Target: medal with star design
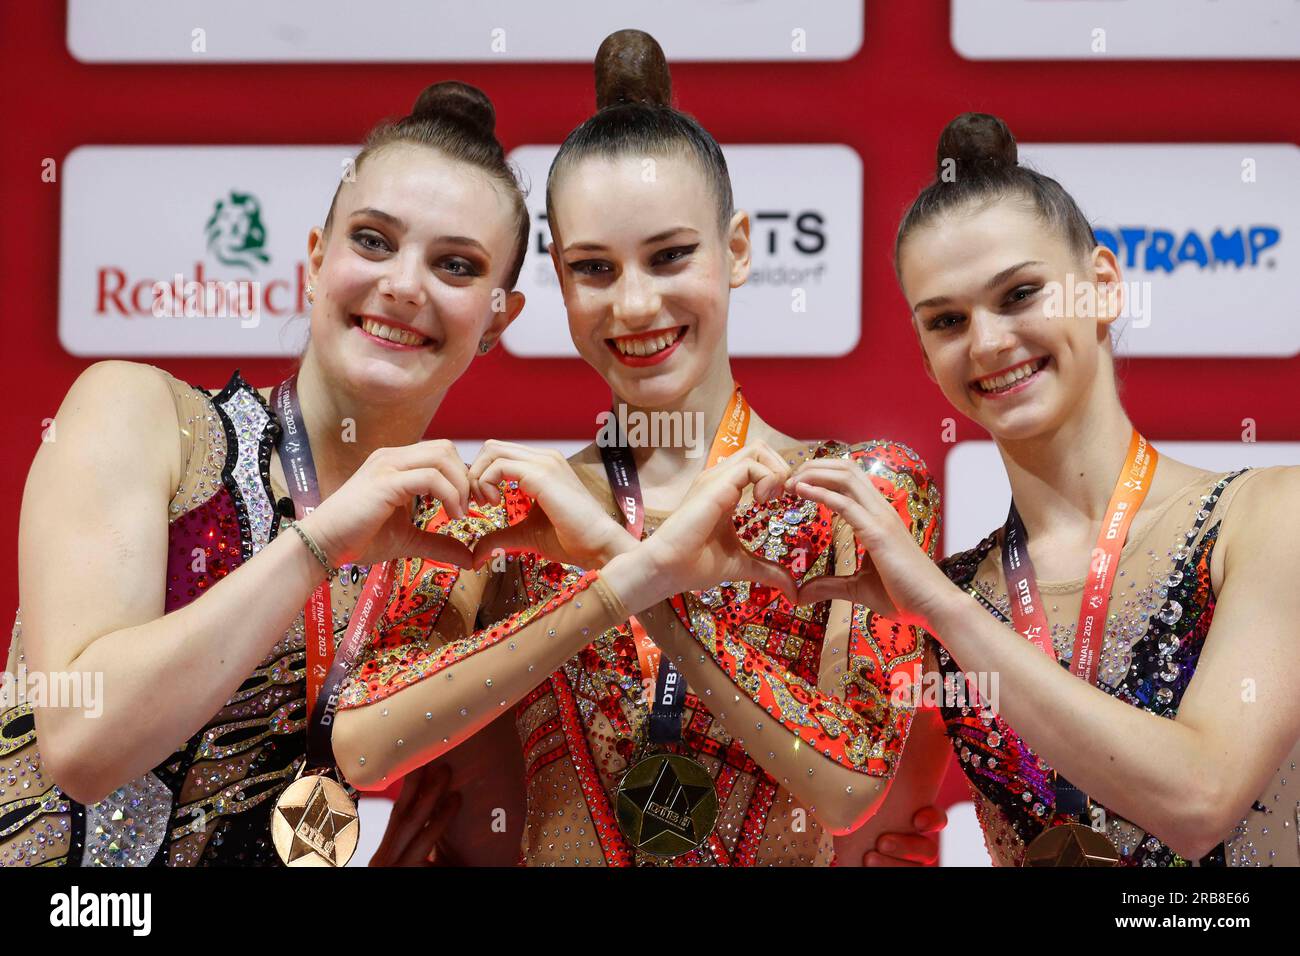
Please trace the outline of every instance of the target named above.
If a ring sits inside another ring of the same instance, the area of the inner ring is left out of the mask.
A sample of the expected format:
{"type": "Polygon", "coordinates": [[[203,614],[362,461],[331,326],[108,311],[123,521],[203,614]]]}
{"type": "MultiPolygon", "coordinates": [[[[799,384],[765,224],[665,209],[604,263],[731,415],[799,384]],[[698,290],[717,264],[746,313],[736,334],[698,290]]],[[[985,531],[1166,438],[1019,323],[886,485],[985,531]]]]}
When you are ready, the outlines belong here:
{"type": "Polygon", "coordinates": [[[286,866],[342,867],[346,865],[355,851],[359,836],[359,815],[355,803],[341,783],[326,773],[301,773],[280,795],[273,810],[271,824],[272,838],[277,853],[286,866]]]}

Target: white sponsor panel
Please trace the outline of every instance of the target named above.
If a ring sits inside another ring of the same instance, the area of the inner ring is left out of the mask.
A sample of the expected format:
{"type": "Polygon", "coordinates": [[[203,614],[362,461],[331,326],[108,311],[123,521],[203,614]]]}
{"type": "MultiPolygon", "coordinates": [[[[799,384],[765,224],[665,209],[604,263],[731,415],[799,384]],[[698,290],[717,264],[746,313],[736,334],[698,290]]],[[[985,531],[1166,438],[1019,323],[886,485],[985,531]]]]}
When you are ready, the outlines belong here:
{"type": "Polygon", "coordinates": [[[640,28],[655,35],[672,61],[759,60],[842,60],[852,57],[863,44],[863,0],[824,0],[802,5],[780,0],[657,0],[653,3],[569,0],[556,4],[524,0],[369,0],[363,6],[352,0],[162,0],[69,0],[67,43],[71,55],[84,62],[406,62],[591,61],[603,37],[620,28],[640,28]]]}
{"type": "MultiPolygon", "coordinates": [[[[1011,499],[1011,493],[1003,462],[995,444],[990,441],[967,441],[956,443],[945,459],[943,487],[944,556],[972,548],[991,532],[1005,523],[1011,499]]],[[[1300,442],[1263,442],[1161,441],[1152,437],[1152,443],[1159,453],[1194,466],[1217,472],[1247,467],[1263,467],[1275,465],[1300,465],[1300,442]]]]}
{"type": "Polygon", "coordinates": [[[1290,356],[1300,353],[1300,302],[1296,298],[1294,278],[1300,265],[1300,148],[1292,144],[1101,144],[1091,145],[1035,144],[1020,146],[1021,161],[1058,180],[1074,197],[1093,226],[1099,241],[1115,250],[1125,279],[1126,315],[1118,324],[1120,351],[1135,356],[1290,356]]]}
{"type": "MultiPolygon", "coordinates": [[[[592,437],[587,439],[566,439],[544,440],[510,438],[506,436],[491,436],[503,441],[508,441],[540,450],[556,450],[567,458],[583,448],[594,440],[599,427],[593,417],[592,437]]],[[[453,443],[465,464],[471,464],[480,452],[484,443],[487,439],[454,439],[453,443]]]]}
{"type": "Polygon", "coordinates": [[[63,163],[59,309],[59,339],[67,351],[78,356],[278,356],[296,354],[306,341],[305,256],[309,228],[323,223],[331,197],[356,147],[215,147],[83,146],[72,151],[63,163]]]}
{"type": "MultiPolygon", "coordinates": [[[[947,808],[948,824],[939,834],[940,850],[940,865],[944,867],[988,867],[992,865],[973,802],[964,800],[947,808]]],[[[961,773],[955,765],[950,772],[961,773]]]]}
{"type": "MultiPolygon", "coordinates": [[[[752,272],[746,284],[732,293],[730,307],[732,330],[727,343],[734,356],[842,356],[854,349],[860,337],[862,226],[862,162],[856,151],[846,145],[735,145],[722,147],[730,170],[735,205],[751,214],[752,272]]],[[[545,219],[545,182],[557,146],[523,146],[510,154],[533,187],[529,199],[533,234],[518,285],[528,300],[522,317],[507,330],[502,340],[511,354],[533,357],[576,357],[553,264],[546,247],[551,238],[545,219]]]]}
{"type": "Polygon", "coordinates": [[[995,0],[953,0],[951,28],[952,46],[965,58],[979,60],[1117,59],[1287,59],[1300,57],[1300,5],[1293,0],[995,0]]]}

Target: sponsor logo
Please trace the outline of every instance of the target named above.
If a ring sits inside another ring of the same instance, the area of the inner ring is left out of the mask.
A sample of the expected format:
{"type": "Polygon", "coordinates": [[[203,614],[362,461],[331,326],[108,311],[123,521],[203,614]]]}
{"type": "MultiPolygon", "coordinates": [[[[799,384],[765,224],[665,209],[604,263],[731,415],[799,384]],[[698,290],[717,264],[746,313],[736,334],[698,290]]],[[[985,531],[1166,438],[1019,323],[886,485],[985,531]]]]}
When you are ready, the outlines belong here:
{"type": "Polygon", "coordinates": [[[227,197],[217,200],[211,216],[206,224],[207,245],[210,252],[220,262],[252,271],[270,261],[270,255],[265,251],[266,233],[261,217],[261,204],[252,194],[232,190],[227,197]]]}
{"type": "Polygon", "coordinates": [[[1098,242],[1113,251],[1124,268],[1170,274],[1179,269],[1213,270],[1221,267],[1246,268],[1276,268],[1276,257],[1263,255],[1281,243],[1282,231],[1278,226],[1256,225],[1208,230],[1190,229],[1179,231],[1173,229],[1141,226],[1111,228],[1093,227],[1098,242]]]}

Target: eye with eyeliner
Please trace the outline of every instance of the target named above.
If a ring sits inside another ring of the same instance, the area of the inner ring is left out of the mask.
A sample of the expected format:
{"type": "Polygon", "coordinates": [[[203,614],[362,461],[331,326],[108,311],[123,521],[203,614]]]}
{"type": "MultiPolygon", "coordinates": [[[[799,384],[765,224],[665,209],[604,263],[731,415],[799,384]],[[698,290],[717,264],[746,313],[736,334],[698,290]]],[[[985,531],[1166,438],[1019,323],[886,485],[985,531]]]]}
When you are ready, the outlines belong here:
{"type": "Polygon", "coordinates": [[[480,276],[484,273],[482,268],[464,257],[455,256],[440,260],[440,264],[445,271],[458,278],[471,278],[480,276]]]}
{"type": "Polygon", "coordinates": [[[567,267],[573,272],[583,276],[600,277],[609,275],[612,271],[609,263],[603,260],[593,259],[585,259],[566,263],[567,267]]]}
{"type": "Polygon", "coordinates": [[[1023,283],[1010,291],[1004,301],[1005,306],[1013,309],[1029,302],[1042,288],[1040,284],[1023,283]]]}
{"type": "Polygon", "coordinates": [[[957,313],[944,313],[927,320],[926,324],[927,330],[941,332],[952,328],[959,323],[964,320],[964,316],[957,313]]]}
{"type": "Polygon", "coordinates": [[[653,265],[669,265],[680,262],[690,256],[698,247],[698,243],[673,247],[661,250],[655,253],[651,260],[653,265]]]}
{"type": "Polygon", "coordinates": [[[356,244],[368,252],[389,252],[393,251],[387,239],[373,229],[359,229],[352,232],[349,237],[356,244]],[[370,244],[373,240],[377,245],[370,244]]]}

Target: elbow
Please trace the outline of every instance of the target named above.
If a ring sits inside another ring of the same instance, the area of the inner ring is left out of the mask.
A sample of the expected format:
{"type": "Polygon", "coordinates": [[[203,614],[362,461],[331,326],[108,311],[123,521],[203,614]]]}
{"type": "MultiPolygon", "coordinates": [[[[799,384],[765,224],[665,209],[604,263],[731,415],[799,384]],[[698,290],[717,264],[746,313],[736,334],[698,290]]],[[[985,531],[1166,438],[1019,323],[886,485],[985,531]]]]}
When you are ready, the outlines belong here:
{"type": "Polygon", "coordinates": [[[1168,834],[1154,833],[1173,851],[1186,860],[1198,860],[1210,853],[1230,835],[1234,826],[1242,817],[1243,811],[1235,797],[1220,786],[1208,781],[1195,786],[1192,795],[1184,794],[1171,815],[1172,819],[1168,834]]]}
{"type": "Polygon", "coordinates": [[[386,788],[391,769],[383,755],[366,746],[366,741],[371,739],[364,713],[365,707],[354,710],[340,711],[336,713],[331,738],[331,743],[336,765],[349,784],[359,790],[376,790],[386,788]]]}
{"type": "Polygon", "coordinates": [[[100,802],[126,781],[116,780],[111,767],[104,766],[102,760],[96,759],[101,749],[78,742],[68,728],[54,729],[46,726],[43,733],[38,731],[40,759],[45,772],[62,793],[80,804],[88,805],[100,802]]]}
{"type": "Polygon", "coordinates": [[[818,800],[816,815],[823,828],[836,837],[848,836],[862,826],[876,811],[883,800],[887,781],[859,774],[853,774],[854,782],[845,785],[841,793],[832,800],[818,800]]]}

